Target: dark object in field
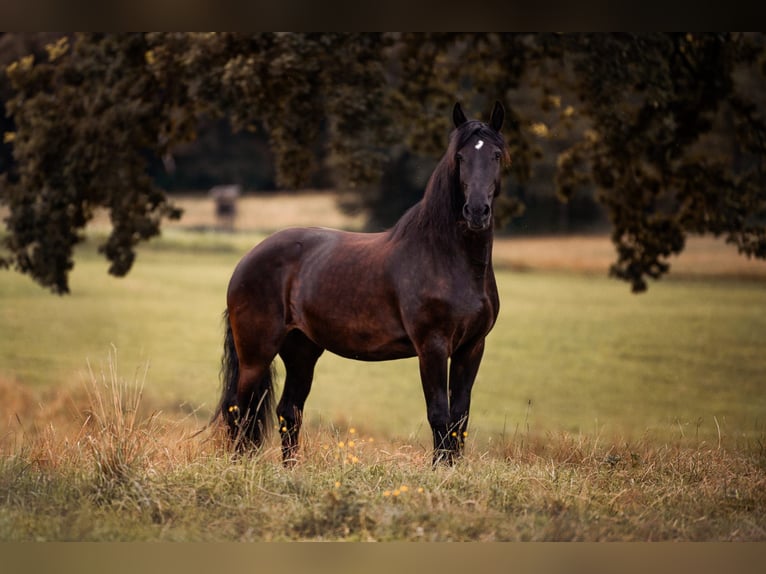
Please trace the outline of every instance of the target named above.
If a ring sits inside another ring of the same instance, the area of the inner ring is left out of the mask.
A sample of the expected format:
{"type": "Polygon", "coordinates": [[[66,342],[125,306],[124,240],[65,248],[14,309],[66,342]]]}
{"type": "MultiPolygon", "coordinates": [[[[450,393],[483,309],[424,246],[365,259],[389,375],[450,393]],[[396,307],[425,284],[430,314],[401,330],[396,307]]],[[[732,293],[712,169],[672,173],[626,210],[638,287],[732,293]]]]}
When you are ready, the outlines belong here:
{"type": "Polygon", "coordinates": [[[234,224],[237,212],[237,200],[241,195],[241,187],[238,185],[218,185],[210,189],[209,196],[215,201],[217,223],[219,227],[230,231],[234,229],[234,224]]]}
{"type": "Polygon", "coordinates": [[[452,462],[462,451],[467,430],[471,391],[484,352],[485,338],[498,316],[499,302],[492,264],[493,204],[500,190],[501,171],[508,154],[500,131],[505,113],[499,102],[495,103],[489,124],[467,119],[458,103],[453,109],[454,129],[446,152],[430,178],[423,197],[390,230],[380,233],[356,233],[320,228],[292,228],[271,235],[242,258],[231,278],[227,295],[226,328],[222,368],[223,390],[216,416],[221,416],[240,451],[260,446],[272,424],[274,398],[272,363],[278,353],[287,368],[284,389],[276,407],[284,462],[295,460],[304,404],[311,387],[315,364],[325,349],[344,357],[367,361],[389,360],[417,356],[434,445],[434,461],[452,462]]]}

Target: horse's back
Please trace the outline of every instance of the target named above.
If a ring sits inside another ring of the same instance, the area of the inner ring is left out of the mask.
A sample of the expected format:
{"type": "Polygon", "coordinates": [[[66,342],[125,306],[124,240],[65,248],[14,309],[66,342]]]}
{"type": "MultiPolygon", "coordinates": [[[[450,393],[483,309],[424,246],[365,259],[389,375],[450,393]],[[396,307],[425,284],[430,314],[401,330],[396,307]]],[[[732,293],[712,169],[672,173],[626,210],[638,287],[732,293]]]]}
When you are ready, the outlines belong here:
{"type": "Polygon", "coordinates": [[[305,259],[312,257],[317,250],[334,243],[342,232],[330,229],[310,227],[312,228],[290,228],[279,231],[267,237],[255,246],[240,260],[231,277],[229,287],[229,295],[255,283],[266,281],[267,276],[274,277],[282,273],[291,271],[305,259]]]}
{"type": "Polygon", "coordinates": [[[252,249],[239,263],[230,282],[228,296],[229,307],[246,307],[279,316],[287,329],[299,329],[318,345],[342,356],[371,360],[389,359],[412,355],[414,351],[403,326],[394,285],[388,280],[386,268],[390,250],[383,234],[356,233],[323,228],[291,228],[272,234],[252,249]]]}

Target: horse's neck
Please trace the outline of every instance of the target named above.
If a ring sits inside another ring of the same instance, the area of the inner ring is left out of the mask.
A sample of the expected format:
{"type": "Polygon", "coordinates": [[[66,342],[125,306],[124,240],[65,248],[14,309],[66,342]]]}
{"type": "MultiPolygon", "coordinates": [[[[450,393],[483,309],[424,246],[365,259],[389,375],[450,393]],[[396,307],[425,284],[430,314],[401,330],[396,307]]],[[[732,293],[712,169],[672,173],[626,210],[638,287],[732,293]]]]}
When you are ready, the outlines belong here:
{"type": "MultiPolygon", "coordinates": [[[[388,237],[401,244],[424,245],[429,250],[438,250],[447,261],[454,258],[462,261],[469,265],[475,276],[485,275],[491,269],[493,236],[492,229],[481,232],[470,232],[460,222],[462,217],[456,204],[448,203],[442,192],[438,193],[430,186],[438,184],[432,177],[423,199],[406,213],[388,233],[388,237]]],[[[453,187],[448,194],[451,199],[455,191],[453,187]]]]}
{"type": "Polygon", "coordinates": [[[418,221],[418,225],[404,225],[405,229],[417,229],[417,241],[438,247],[441,252],[451,253],[467,262],[475,274],[482,274],[492,267],[492,257],[493,233],[491,227],[488,231],[476,232],[469,231],[459,222],[461,218],[460,214],[454,212],[454,207],[448,210],[434,209],[427,202],[432,201],[444,202],[444,197],[437,197],[427,194],[419,205],[415,206],[411,215],[413,221],[418,221]]]}
{"type": "Polygon", "coordinates": [[[474,273],[485,273],[492,265],[492,256],[493,236],[492,229],[487,231],[478,233],[466,232],[462,236],[462,249],[474,273]]]}

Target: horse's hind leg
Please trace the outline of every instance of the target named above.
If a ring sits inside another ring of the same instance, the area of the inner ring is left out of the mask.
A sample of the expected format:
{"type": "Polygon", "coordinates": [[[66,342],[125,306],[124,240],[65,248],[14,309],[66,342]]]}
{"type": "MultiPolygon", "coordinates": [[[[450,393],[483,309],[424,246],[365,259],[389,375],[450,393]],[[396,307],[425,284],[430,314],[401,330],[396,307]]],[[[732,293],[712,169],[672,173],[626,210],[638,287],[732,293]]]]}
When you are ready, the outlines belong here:
{"type": "Polygon", "coordinates": [[[313,378],[315,364],[325,349],[318,346],[305,336],[301,331],[293,330],[286,337],[279,351],[281,357],[285,364],[286,376],[283,392],[277,407],[277,412],[282,445],[282,453],[284,464],[289,465],[294,463],[298,448],[299,433],[301,428],[303,408],[307,397],[310,391],[313,378]]]}
{"type": "Polygon", "coordinates": [[[285,336],[285,329],[281,319],[277,320],[270,314],[258,314],[250,312],[241,312],[230,317],[239,362],[237,383],[229,405],[225,405],[225,415],[229,424],[230,435],[240,450],[261,446],[273,425],[274,396],[272,363],[285,336]]]}

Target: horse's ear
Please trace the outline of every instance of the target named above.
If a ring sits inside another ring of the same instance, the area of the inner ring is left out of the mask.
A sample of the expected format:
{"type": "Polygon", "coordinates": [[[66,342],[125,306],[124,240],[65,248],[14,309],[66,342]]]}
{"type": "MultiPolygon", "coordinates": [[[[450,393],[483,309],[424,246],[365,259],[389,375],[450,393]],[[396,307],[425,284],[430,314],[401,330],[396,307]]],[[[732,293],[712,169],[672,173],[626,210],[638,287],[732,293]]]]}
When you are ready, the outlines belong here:
{"type": "Polygon", "coordinates": [[[467,121],[466,117],[459,102],[456,102],[453,111],[453,120],[455,127],[459,127],[467,121]]]}
{"type": "Polygon", "coordinates": [[[491,115],[490,121],[490,125],[495,131],[500,132],[503,124],[504,120],[505,113],[502,104],[498,101],[496,101],[493,108],[491,115]]]}

